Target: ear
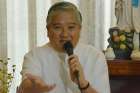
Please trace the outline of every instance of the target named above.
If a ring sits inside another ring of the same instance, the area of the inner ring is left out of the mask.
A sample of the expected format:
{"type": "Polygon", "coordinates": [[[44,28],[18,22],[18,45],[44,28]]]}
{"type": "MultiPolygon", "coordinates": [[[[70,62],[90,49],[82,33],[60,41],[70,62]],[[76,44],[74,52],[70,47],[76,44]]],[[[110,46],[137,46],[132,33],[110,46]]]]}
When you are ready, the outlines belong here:
{"type": "Polygon", "coordinates": [[[48,25],[46,25],[46,29],[48,30],[48,25]]]}
{"type": "Polygon", "coordinates": [[[79,27],[80,32],[81,32],[82,26],[80,24],[79,27]]]}
{"type": "Polygon", "coordinates": [[[50,35],[49,30],[49,29],[48,25],[46,25],[47,33],[47,37],[49,37],[49,33],[50,35]]]}

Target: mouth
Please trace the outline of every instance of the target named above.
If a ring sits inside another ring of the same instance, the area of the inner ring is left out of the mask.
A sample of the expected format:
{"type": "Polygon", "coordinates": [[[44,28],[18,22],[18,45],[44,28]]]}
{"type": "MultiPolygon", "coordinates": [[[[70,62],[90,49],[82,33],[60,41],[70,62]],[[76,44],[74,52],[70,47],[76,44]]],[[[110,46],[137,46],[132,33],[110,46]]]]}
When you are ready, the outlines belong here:
{"type": "Polygon", "coordinates": [[[72,41],[70,40],[60,40],[60,43],[63,44],[67,42],[68,41],[72,41]]]}

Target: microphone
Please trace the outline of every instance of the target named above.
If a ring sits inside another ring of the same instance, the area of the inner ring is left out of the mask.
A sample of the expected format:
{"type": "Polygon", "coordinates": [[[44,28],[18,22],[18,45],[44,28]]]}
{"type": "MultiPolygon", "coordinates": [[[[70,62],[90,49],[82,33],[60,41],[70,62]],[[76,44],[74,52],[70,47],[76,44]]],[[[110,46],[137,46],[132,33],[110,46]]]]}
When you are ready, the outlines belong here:
{"type": "Polygon", "coordinates": [[[70,41],[66,41],[68,42],[64,43],[63,47],[64,49],[68,55],[69,56],[73,54],[73,46],[71,42],[70,41]]]}
{"type": "MultiPolygon", "coordinates": [[[[63,47],[66,52],[68,55],[69,56],[73,54],[73,46],[71,42],[70,41],[66,41],[68,42],[64,43],[63,47]]],[[[79,71],[76,70],[74,73],[77,79],[79,79],[79,71]]],[[[70,58],[70,60],[71,60],[71,59],[70,58]]]]}
{"type": "MultiPolygon", "coordinates": [[[[73,54],[73,46],[71,42],[69,41],[68,41],[64,43],[63,47],[66,52],[68,55],[69,56],[73,54]]],[[[74,73],[75,76],[77,80],[78,86],[80,90],[81,93],[82,93],[82,91],[80,87],[79,75],[79,71],[77,69],[74,73]]],[[[71,59],[70,58],[70,60],[71,60],[71,59]]]]}

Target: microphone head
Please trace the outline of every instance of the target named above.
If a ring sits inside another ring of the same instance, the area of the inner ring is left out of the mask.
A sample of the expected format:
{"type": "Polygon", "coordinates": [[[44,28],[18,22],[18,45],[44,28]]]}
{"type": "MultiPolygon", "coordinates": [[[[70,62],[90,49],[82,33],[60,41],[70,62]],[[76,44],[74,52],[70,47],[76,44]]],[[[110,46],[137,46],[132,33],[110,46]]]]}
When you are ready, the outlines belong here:
{"type": "Polygon", "coordinates": [[[69,41],[68,41],[64,43],[63,47],[66,52],[69,56],[73,54],[73,46],[71,42],[69,41]]]}

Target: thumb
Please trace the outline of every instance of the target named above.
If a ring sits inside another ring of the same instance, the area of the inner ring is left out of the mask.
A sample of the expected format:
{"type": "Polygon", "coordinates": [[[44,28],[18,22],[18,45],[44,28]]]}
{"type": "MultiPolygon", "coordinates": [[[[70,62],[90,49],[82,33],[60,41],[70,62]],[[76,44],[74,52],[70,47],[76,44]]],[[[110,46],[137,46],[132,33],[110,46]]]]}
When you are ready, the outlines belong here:
{"type": "Polygon", "coordinates": [[[26,73],[25,76],[30,79],[33,80],[34,80],[36,79],[41,77],[37,76],[36,76],[29,73],[26,73]]]}
{"type": "Polygon", "coordinates": [[[56,87],[56,84],[52,84],[54,85],[45,85],[42,89],[42,91],[47,91],[48,92],[52,90],[56,87]]]}
{"type": "Polygon", "coordinates": [[[38,87],[40,91],[47,92],[51,91],[52,90],[56,87],[56,84],[50,85],[44,83],[40,77],[32,75],[33,74],[26,74],[27,77],[31,80],[33,84],[37,84],[37,88],[38,87]]]}

